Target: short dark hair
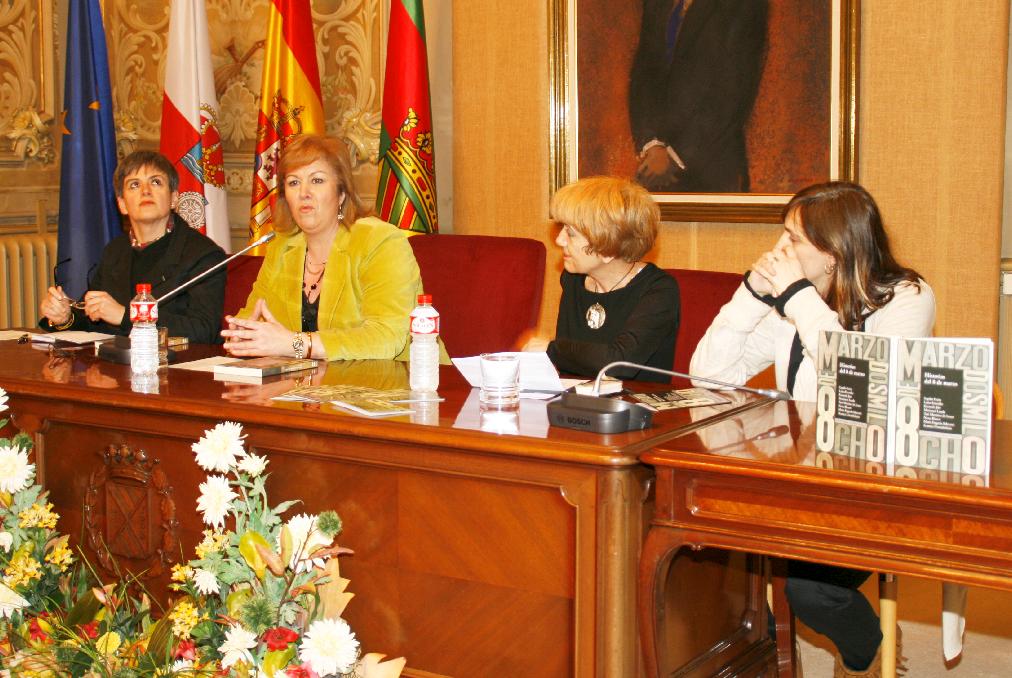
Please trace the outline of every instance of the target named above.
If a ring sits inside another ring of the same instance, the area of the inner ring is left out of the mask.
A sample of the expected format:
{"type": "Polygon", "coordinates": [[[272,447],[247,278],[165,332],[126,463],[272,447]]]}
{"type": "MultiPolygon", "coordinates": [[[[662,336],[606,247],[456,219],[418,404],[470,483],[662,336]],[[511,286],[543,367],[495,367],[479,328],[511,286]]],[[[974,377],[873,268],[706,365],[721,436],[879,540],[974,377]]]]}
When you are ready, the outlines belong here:
{"type": "Polygon", "coordinates": [[[117,165],[113,179],[116,196],[122,198],[126,177],[145,167],[152,167],[166,175],[168,179],[170,191],[175,193],[179,189],[179,175],[175,168],[163,154],[153,151],[139,150],[131,153],[122,159],[117,165]]]}

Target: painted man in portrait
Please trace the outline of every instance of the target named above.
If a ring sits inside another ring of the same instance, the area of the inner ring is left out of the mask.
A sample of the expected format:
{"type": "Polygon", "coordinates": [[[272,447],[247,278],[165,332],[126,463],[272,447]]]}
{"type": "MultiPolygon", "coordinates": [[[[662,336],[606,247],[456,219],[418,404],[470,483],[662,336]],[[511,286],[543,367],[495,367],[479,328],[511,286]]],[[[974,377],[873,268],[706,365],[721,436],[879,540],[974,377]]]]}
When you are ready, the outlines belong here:
{"type": "Polygon", "coordinates": [[[629,108],[633,138],[640,161],[636,180],[653,192],[747,192],[750,188],[744,131],[758,90],[767,40],[768,0],[643,0],[643,16],[639,43],[631,71],[629,108]]]}

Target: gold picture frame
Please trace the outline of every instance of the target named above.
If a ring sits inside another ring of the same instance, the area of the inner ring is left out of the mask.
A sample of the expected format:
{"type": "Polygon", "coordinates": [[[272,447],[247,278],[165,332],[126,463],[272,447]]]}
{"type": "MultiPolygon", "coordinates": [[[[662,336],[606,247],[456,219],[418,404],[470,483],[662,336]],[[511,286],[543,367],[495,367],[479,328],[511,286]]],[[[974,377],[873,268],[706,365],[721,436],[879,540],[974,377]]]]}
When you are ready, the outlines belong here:
{"type": "MultiPolygon", "coordinates": [[[[610,35],[619,34],[605,47],[599,47],[601,40],[587,40],[590,49],[608,49],[609,59],[616,48],[629,51],[627,35],[620,33],[639,19],[618,17],[614,12],[622,12],[621,4],[611,3],[603,18],[580,16],[579,10],[592,13],[594,0],[549,0],[550,134],[550,192],[584,175],[619,172],[593,170],[585,172],[580,163],[580,76],[577,65],[589,61],[580,53],[578,27],[590,21],[605,21],[610,35]]],[[[860,0],[825,0],[827,4],[821,10],[827,18],[829,65],[821,90],[828,115],[815,140],[820,161],[825,158],[825,173],[816,180],[857,180],[857,140],[859,21],[860,0]]],[[[778,223],[783,207],[794,192],[815,180],[808,179],[790,184],[788,177],[781,180],[781,189],[740,193],[654,193],[664,221],[778,223]]],[[[769,0],[771,27],[766,30],[780,42],[789,42],[781,33],[774,33],[773,16],[785,26],[784,16],[789,13],[790,0],[769,0]]],[[[610,144],[609,153],[617,146],[629,148],[628,154],[633,154],[631,137],[615,140],[606,136],[593,138],[595,144],[610,144]]],[[[612,94],[613,89],[589,101],[595,105],[612,94]]],[[[781,149],[781,157],[790,157],[790,148],[781,149]]],[[[629,4],[639,17],[637,3],[629,4]]],[[[621,104],[611,102],[613,108],[621,104]]]]}

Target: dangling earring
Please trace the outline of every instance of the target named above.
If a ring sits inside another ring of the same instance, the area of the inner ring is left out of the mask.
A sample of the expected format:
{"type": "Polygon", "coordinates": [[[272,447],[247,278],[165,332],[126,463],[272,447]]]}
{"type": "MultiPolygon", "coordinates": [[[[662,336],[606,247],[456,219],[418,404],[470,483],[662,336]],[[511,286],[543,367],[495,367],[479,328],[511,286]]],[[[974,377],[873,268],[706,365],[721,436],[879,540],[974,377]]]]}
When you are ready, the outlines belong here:
{"type": "Polygon", "coordinates": [[[343,208],[344,204],[344,200],[342,200],[340,206],[339,204],[339,208],[337,216],[339,224],[344,222],[344,213],[343,208]]]}
{"type": "Polygon", "coordinates": [[[824,270],[827,275],[831,275],[835,272],[836,268],[836,264],[835,260],[829,260],[825,265],[824,270]]]}

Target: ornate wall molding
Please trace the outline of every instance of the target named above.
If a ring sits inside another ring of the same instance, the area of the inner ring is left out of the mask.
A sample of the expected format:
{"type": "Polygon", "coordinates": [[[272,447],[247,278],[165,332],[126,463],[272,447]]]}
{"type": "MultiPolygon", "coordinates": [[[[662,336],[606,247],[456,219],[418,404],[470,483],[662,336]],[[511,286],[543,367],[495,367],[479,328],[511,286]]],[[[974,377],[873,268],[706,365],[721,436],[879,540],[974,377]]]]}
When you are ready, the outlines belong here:
{"type": "MultiPolygon", "coordinates": [[[[385,8],[382,0],[318,0],[313,3],[314,26],[328,132],[347,140],[356,166],[376,161],[381,112],[379,93],[383,74],[382,49],[385,8]]],[[[169,7],[163,0],[117,0],[106,4],[106,21],[117,130],[122,146],[156,147],[159,137],[169,7]]],[[[220,110],[219,127],[225,151],[248,159],[245,163],[252,165],[263,60],[263,45],[269,0],[207,0],[210,44],[220,110]]],[[[229,189],[246,182],[228,181],[229,189]]]]}
{"type": "Polygon", "coordinates": [[[32,161],[50,164],[55,158],[50,127],[55,111],[54,35],[53,3],[49,0],[9,0],[0,3],[0,133],[11,142],[0,146],[0,164],[17,166],[32,161]]]}

